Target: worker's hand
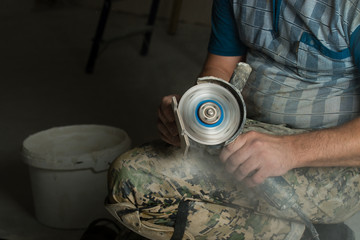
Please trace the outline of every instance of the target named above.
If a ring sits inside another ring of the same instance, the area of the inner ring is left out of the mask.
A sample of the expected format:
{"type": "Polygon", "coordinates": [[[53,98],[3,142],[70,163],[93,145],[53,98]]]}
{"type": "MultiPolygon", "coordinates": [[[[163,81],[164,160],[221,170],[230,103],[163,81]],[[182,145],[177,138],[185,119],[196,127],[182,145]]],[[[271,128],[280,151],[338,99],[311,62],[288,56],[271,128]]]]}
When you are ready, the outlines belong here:
{"type": "Polygon", "coordinates": [[[178,133],[178,130],[176,125],[174,113],[172,107],[172,97],[175,96],[178,102],[179,101],[181,96],[173,94],[175,95],[171,95],[163,97],[160,105],[158,109],[158,120],[157,127],[160,133],[161,139],[166,142],[173,145],[178,146],[180,146],[180,141],[178,133]]]}
{"type": "Polygon", "coordinates": [[[235,141],[224,148],[221,153],[220,156],[221,161],[225,164],[226,171],[234,175],[237,180],[242,181],[249,187],[253,187],[263,182],[267,177],[283,175],[295,166],[295,160],[293,146],[287,137],[288,136],[278,136],[265,134],[252,131],[238,136],[238,137],[235,141]]]}

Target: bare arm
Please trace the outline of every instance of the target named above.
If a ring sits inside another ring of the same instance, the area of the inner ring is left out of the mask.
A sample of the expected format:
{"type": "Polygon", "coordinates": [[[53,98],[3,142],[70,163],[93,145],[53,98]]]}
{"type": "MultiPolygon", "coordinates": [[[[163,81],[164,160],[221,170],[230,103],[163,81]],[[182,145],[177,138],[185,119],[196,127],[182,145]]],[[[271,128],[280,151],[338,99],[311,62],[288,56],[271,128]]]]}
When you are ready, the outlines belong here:
{"type": "Polygon", "coordinates": [[[220,78],[224,80],[229,81],[238,62],[244,61],[244,57],[240,56],[221,56],[208,53],[208,55],[206,59],[202,70],[200,76],[212,76],[220,78]]]}
{"type": "Polygon", "coordinates": [[[225,163],[225,168],[236,177],[239,182],[243,180],[251,187],[261,183],[268,177],[275,176],[279,176],[294,168],[305,167],[320,167],[347,166],[360,167],[360,118],[353,120],[346,124],[338,127],[299,134],[286,136],[276,136],[254,132],[250,132],[239,136],[236,141],[224,148],[220,156],[221,160],[225,163]]]}
{"type": "Polygon", "coordinates": [[[302,134],[298,136],[288,136],[293,145],[295,158],[294,167],[302,167],[306,166],[313,167],[348,166],[360,167],[360,118],[356,118],[348,123],[338,127],[302,134]]]}

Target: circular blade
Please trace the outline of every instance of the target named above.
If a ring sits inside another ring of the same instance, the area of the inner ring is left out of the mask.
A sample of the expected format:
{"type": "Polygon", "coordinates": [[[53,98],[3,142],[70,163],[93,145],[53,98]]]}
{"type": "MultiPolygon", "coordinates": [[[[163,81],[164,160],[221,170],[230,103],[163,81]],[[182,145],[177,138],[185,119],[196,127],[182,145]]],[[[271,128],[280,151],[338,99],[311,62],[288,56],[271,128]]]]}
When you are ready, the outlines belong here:
{"type": "Polygon", "coordinates": [[[216,84],[210,83],[202,83],[190,88],[182,97],[179,104],[179,114],[181,115],[187,135],[193,140],[201,144],[208,145],[215,145],[223,143],[232,137],[239,127],[241,117],[240,109],[237,100],[229,90],[216,84]]]}

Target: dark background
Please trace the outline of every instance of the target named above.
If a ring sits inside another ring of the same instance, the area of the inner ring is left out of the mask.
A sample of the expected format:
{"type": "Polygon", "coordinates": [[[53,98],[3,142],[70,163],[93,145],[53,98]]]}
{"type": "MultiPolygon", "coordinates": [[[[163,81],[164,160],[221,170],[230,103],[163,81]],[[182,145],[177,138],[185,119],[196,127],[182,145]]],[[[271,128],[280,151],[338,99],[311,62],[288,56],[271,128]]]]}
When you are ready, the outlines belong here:
{"type": "Polygon", "coordinates": [[[0,144],[0,238],[13,239],[78,239],[83,230],[59,230],[42,226],[34,217],[33,202],[28,167],[21,159],[22,141],[31,134],[53,127],[77,124],[100,124],[113,126],[125,130],[135,146],[158,138],[156,127],[156,111],[162,96],[172,93],[181,93],[193,84],[205,58],[209,32],[210,2],[202,1],[203,7],[193,9],[189,4],[193,1],[184,1],[179,22],[175,35],[168,35],[172,5],[172,1],[161,1],[148,55],[144,57],[139,55],[143,36],[131,34],[145,27],[151,1],[115,1],[104,35],[105,43],[111,42],[98,58],[93,74],[85,74],[85,67],[102,6],[102,1],[45,1],[6,0],[0,2],[0,144]],[[120,40],[110,41],[123,35],[131,35],[120,40]]]}

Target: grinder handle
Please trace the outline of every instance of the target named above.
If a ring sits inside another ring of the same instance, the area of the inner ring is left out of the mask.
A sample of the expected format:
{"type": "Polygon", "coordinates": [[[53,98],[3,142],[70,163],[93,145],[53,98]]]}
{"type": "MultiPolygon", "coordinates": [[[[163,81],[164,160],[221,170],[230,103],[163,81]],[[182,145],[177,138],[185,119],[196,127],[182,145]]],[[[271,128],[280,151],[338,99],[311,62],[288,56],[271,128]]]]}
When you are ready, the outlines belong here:
{"type": "Polygon", "coordinates": [[[252,69],[250,65],[244,62],[239,62],[236,67],[230,80],[230,83],[236,87],[241,92],[246,83],[252,71],[252,69]]]}

